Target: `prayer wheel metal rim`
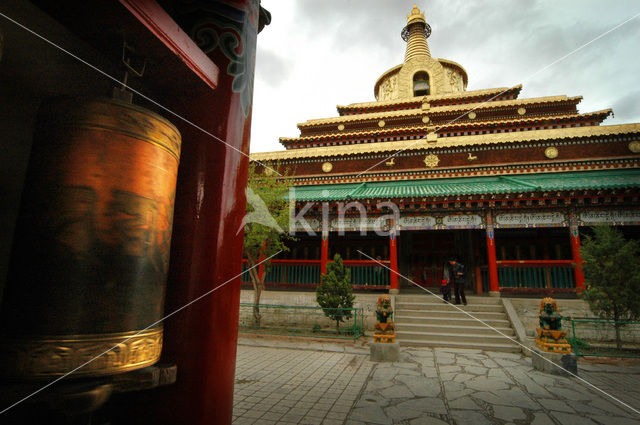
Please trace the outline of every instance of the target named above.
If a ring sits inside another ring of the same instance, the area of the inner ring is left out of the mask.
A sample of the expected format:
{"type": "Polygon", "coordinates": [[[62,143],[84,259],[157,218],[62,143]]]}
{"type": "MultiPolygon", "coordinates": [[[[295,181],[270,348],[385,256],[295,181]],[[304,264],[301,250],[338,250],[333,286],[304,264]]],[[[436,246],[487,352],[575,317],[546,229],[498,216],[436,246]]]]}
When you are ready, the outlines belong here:
{"type": "Polygon", "coordinates": [[[5,354],[4,360],[0,365],[0,375],[11,378],[34,379],[61,376],[73,371],[72,376],[80,377],[112,375],[150,366],[159,360],[162,349],[163,326],[143,330],[103,334],[62,335],[56,336],[27,336],[23,338],[7,337],[3,338],[0,348],[5,354]],[[60,360],[64,354],[69,358],[60,360]]]}

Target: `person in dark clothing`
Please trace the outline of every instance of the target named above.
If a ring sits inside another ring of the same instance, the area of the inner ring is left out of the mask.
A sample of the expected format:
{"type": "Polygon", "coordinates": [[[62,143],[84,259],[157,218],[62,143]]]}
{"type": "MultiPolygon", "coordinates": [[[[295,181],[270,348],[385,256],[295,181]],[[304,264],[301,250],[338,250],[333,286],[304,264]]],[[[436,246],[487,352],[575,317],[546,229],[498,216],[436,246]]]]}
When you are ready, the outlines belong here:
{"type": "Polygon", "coordinates": [[[464,305],[467,305],[466,297],[464,292],[465,278],[465,269],[464,265],[460,263],[453,257],[449,262],[451,266],[451,277],[454,284],[455,304],[460,304],[461,300],[464,305]]]}

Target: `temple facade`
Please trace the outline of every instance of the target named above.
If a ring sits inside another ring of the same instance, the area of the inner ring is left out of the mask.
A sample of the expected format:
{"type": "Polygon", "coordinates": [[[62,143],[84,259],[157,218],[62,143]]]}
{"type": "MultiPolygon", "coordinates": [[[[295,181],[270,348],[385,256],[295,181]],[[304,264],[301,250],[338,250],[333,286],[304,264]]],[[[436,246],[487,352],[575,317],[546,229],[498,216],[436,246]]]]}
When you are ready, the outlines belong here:
{"type": "Polygon", "coordinates": [[[279,139],[286,150],[251,155],[260,173],[289,172],[295,180],[289,196],[296,206],[292,226],[297,235],[290,251],[272,262],[265,284],[292,287],[314,287],[336,252],[351,269],[354,288],[400,291],[416,286],[435,286],[440,281],[444,262],[454,256],[467,266],[467,291],[479,293],[577,293],[585,286],[581,269],[580,242],[591,226],[601,223],[620,226],[628,237],[640,236],[640,124],[601,125],[612,109],[578,113],[581,97],[561,95],[520,99],[521,86],[467,91],[468,73],[456,62],[431,57],[427,39],[432,31],[423,14],[414,6],[400,35],[407,43],[404,63],[385,71],[374,84],[375,101],[337,106],[337,116],[298,123],[299,137],[279,139]]]}

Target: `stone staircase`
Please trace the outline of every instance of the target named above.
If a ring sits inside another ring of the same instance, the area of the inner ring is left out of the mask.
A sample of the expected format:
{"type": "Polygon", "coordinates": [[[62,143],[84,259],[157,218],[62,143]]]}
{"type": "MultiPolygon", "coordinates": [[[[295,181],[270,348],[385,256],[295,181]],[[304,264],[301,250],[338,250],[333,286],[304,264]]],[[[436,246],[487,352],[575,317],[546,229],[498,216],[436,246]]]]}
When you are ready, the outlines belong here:
{"type": "MultiPolygon", "coordinates": [[[[453,306],[447,304],[431,295],[398,294],[396,298],[394,319],[398,341],[404,346],[443,347],[478,349],[489,351],[516,352],[522,351],[520,346],[499,334],[494,330],[479,322],[453,306]]],[[[517,339],[499,298],[493,297],[467,296],[468,306],[460,305],[456,306],[495,328],[506,335],[517,339]]]]}

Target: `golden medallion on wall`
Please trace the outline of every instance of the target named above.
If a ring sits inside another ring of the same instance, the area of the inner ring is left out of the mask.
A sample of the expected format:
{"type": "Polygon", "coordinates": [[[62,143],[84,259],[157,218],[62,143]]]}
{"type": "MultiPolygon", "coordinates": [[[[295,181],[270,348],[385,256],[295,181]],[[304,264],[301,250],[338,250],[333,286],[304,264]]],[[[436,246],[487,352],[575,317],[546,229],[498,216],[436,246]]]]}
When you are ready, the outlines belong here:
{"type": "Polygon", "coordinates": [[[428,116],[423,116],[422,118],[422,122],[426,124],[427,123],[431,120],[430,119],[428,116]]]}
{"type": "Polygon", "coordinates": [[[469,119],[474,119],[478,116],[477,115],[476,113],[472,111],[472,112],[469,113],[468,116],[469,119]]]}
{"type": "Polygon", "coordinates": [[[628,146],[629,150],[633,153],[640,153],[640,141],[633,141],[628,144],[628,146]]]}
{"type": "Polygon", "coordinates": [[[554,159],[558,157],[558,149],[555,147],[549,147],[545,149],[544,154],[548,159],[554,159]]]}
{"type": "Polygon", "coordinates": [[[432,168],[437,166],[439,162],[439,157],[434,154],[430,154],[425,157],[424,162],[427,168],[432,168]]]}
{"type": "Polygon", "coordinates": [[[344,124],[339,124],[337,127],[337,128],[339,131],[343,131],[345,128],[344,124]]]}
{"type": "Polygon", "coordinates": [[[378,126],[381,128],[385,126],[386,124],[384,120],[380,120],[378,123],[378,126]]]}
{"type": "Polygon", "coordinates": [[[332,163],[328,162],[324,162],[322,165],[322,171],[326,173],[328,173],[332,171],[333,167],[332,163]]]}
{"type": "Polygon", "coordinates": [[[517,112],[520,115],[524,115],[526,113],[526,109],[522,107],[518,109],[517,112]]]}

